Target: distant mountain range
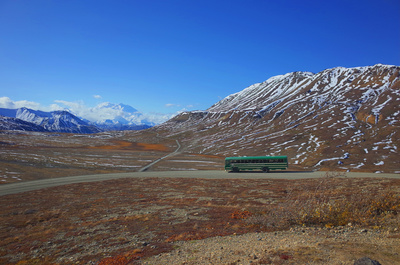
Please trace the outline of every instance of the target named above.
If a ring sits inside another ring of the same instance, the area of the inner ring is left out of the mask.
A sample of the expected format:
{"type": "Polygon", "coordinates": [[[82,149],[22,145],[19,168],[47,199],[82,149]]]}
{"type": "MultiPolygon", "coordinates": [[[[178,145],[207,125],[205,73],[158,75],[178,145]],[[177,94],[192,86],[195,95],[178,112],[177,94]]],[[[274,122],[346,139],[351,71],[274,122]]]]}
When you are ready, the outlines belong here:
{"type": "Polygon", "coordinates": [[[149,128],[155,124],[149,122],[142,118],[142,114],[130,106],[122,104],[116,104],[106,103],[99,106],[97,111],[104,113],[105,118],[96,122],[91,122],[87,120],[80,118],[65,110],[61,111],[45,112],[26,108],[10,109],[0,108],[0,130],[14,130],[37,131],[59,132],[70,133],[95,133],[110,130],[137,130],[149,128]],[[108,115],[111,111],[113,115],[108,115]]]}
{"type": "Polygon", "coordinates": [[[20,119],[3,116],[0,115],[0,130],[10,130],[15,131],[13,130],[28,131],[33,131],[44,132],[48,131],[43,127],[30,122],[27,122],[20,119]]]}
{"type": "Polygon", "coordinates": [[[400,172],[400,66],[379,65],[350,68],[337,67],[315,74],[308,72],[295,72],[273,77],[264,82],[252,85],[242,91],[228,96],[205,111],[185,112],[151,129],[166,137],[178,137],[187,150],[194,153],[228,156],[271,155],[287,155],[291,165],[309,169],[317,169],[388,172],[400,172]]]}
{"type": "Polygon", "coordinates": [[[100,127],[105,129],[110,128],[110,129],[125,128],[139,128],[143,127],[148,128],[155,125],[155,123],[149,120],[140,112],[131,106],[122,103],[116,104],[105,102],[95,107],[92,111],[101,114],[97,116],[95,124],[100,127]]]}

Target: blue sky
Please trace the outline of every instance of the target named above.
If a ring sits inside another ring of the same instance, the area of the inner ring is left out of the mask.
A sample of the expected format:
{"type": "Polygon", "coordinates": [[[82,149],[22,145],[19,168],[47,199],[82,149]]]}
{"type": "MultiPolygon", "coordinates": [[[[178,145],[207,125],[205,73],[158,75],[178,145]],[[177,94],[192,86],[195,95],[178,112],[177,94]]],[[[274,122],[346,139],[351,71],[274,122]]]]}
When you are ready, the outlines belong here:
{"type": "Polygon", "coordinates": [[[216,0],[59,0],[0,0],[0,96],[14,102],[29,102],[43,108],[53,105],[67,106],[68,102],[93,107],[102,102],[125,103],[145,113],[172,113],[184,109],[193,110],[197,109],[204,110],[228,95],[239,91],[252,84],[264,81],[272,76],[295,71],[306,71],[317,72],[338,66],[349,67],[373,65],[378,63],[400,65],[400,0],[355,1],[233,0],[226,1],[216,0]]]}

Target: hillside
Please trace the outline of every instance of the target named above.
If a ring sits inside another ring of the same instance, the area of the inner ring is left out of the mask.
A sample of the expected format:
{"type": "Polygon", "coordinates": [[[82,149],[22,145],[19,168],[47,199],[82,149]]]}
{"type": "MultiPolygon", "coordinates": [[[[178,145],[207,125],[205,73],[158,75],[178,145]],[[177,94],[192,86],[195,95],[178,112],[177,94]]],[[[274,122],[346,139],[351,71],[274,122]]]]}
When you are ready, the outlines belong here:
{"type": "Polygon", "coordinates": [[[0,130],[9,130],[16,131],[14,130],[25,131],[33,131],[42,132],[47,131],[45,128],[39,125],[16,118],[9,117],[3,116],[0,115],[0,130]]]}
{"type": "Polygon", "coordinates": [[[179,138],[185,147],[187,152],[227,156],[264,155],[287,155],[292,166],[308,169],[319,169],[384,172],[400,172],[398,149],[399,145],[400,83],[400,66],[380,65],[351,68],[338,67],[315,74],[308,72],[295,72],[273,77],[262,83],[255,84],[218,102],[205,111],[184,112],[168,121],[151,129],[164,136],[179,138]]]}

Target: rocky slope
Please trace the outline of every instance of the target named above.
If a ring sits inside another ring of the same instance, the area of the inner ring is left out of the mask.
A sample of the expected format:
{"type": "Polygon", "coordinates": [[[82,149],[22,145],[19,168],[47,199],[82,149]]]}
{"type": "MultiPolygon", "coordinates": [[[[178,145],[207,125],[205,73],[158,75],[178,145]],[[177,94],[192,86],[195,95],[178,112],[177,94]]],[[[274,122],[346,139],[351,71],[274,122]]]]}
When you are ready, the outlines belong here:
{"type": "Polygon", "coordinates": [[[255,84],[218,102],[205,111],[185,112],[152,129],[163,135],[180,138],[188,151],[209,154],[229,156],[260,155],[288,155],[291,165],[309,169],[349,170],[353,171],[400,172],[398,149],[399,145],[400,83],[400,66],[376,65],[367,67],[345,68],[341,67],[325,70],[316,74],[308,72],[296,72],[270,78],[262,83],[255,84]]]}
{"type": "Polygon", "coordinates": [[[6,117],[0,115],[0,130],[10,130],[15,131],[13,130],[26,131],[32,131],[43,132],[47,131],[46,129],[41,126],[35,124],[30,122],[27,122],[17,118],[6,117]]]}

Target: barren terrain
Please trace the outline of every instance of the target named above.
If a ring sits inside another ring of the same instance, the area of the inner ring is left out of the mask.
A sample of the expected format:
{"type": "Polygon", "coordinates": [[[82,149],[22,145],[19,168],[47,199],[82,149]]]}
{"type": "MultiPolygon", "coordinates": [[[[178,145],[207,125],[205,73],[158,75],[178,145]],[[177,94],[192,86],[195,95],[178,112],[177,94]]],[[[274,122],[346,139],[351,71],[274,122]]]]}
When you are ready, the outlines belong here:
{"type": "Polygon", "coordinates": [[[301,178],[289,179],[300,167],[291,167],[289,171],[271,174],[253,173],[224,173],[224,178],[215,172],[223,170],[223,157],[207,154],[187,153],[187,142],[180,147],[177,153],[158,162],[142,175],[138,171],[152,162],[177,150],[177,138],[167,139],[151,131],[144,132],[114,132],[86,135],[22,132],[1,132],[0,137],[0,180],[3,187],[38,180],[105,173],[139,174],[134,177],[65,185],[0,196],[0,264],[245,264],[351,264],[360,257],[367,256],[386,264],[400,264],[400,178],[381,178],[385,174],[351,177],[345,173],[317,172],[301,172],[301,178]]]}
{"type": "MultiPolygon", "coordinates": [[[[178,149],[176,139],[167,139],[149,131],[144,133],[135,131],[123,132],[111,132],[81,135],[76,134],[11,131],[0,131],[0,184],[50,178],[95,174],[114,173],[135,172],[156,160],[178,149]]],[[[184,153],[184,146],[182,151],[174,156],[164,160],[151,167],[151,171],[176,170],[194,170],[198,169],[207,170],[223,169],[223,156],[201,155],[184,153]]]]}
{"type": "Polygon", "coordinates": [[[250,264],[352,264],[355,259],[365,256],[378,260],[383,264],[398,264],[400,248],[399,237],[400,179],[366,178],[349,178],[342,174],[321,174],[321,178],[295,180],[275,179],[223,179],[163,178],[160,171],[160,178],[133,178],[67,185],[1,197],[0,214],[0,264],[250,264]]]}

